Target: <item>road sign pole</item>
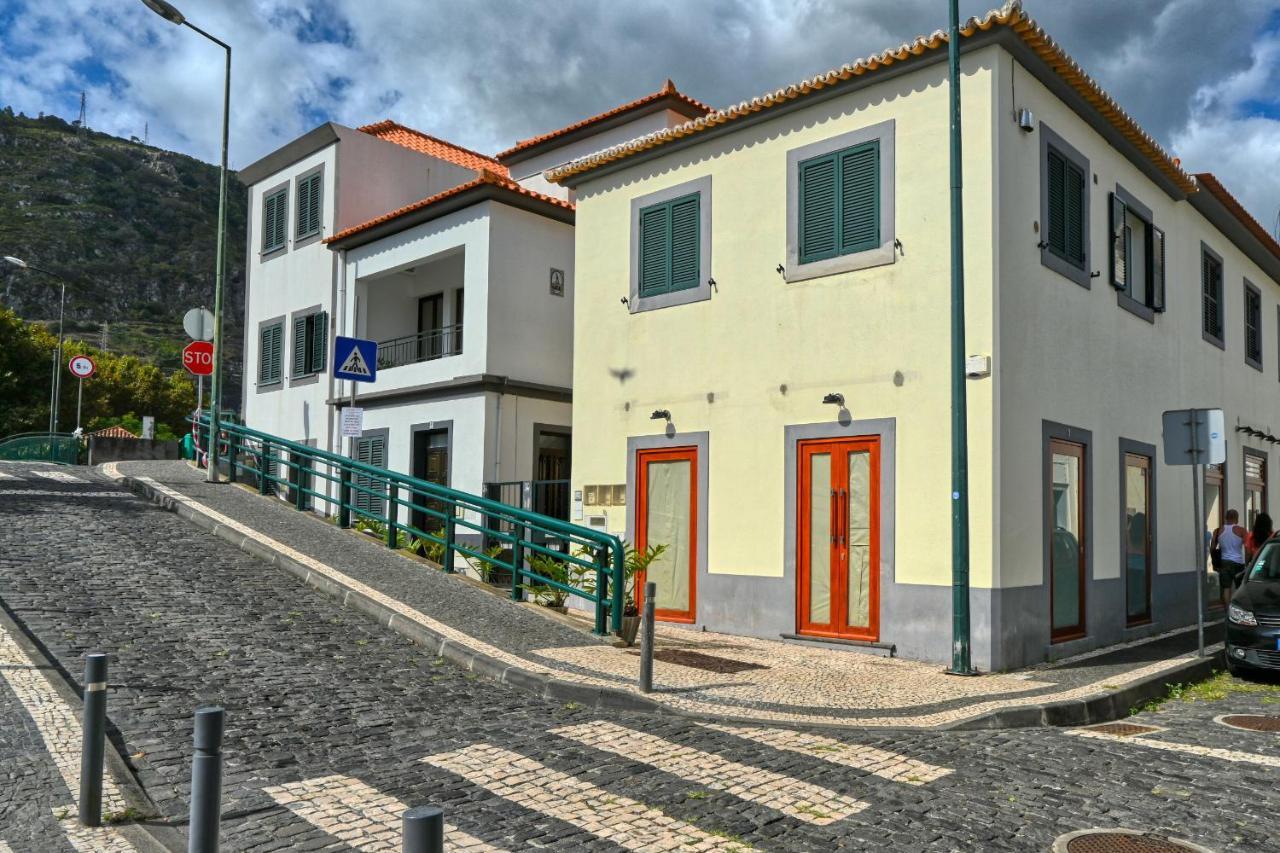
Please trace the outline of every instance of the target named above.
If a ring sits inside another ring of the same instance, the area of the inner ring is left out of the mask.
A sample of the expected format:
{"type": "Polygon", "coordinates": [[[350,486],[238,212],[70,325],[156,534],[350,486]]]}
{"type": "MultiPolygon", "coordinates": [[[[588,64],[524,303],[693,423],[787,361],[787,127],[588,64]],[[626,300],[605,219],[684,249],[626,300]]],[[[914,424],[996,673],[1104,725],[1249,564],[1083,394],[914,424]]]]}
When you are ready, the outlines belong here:
{"type": "Polygon", "coordinates": [[[83,396],[83,378],[78,378],[77,414],[76,421],[76,429],[78,433],[81,427],[82,398],[83,396]]]}
{"type": "Polygon", "coordinates": [[[203,409],[204,375],[200,375],[196,378],[198,379],[197,395],[197,413],[201,412],[203,409]]]}
{"type": "Polygon", "coordinates": [[[1203,517],[1201,513],[1201,502],[1200,495],[1202,478],[1198,440],[1199,422],[1201,415],[1201,410],[1190,409],[1192,474],[1193,478],[1192,486],[1193,510],[1196,519],[1194,524],[1196,564],[1195,568],[1196,590],[1198,657],[1204,657],[1204,597],[1205,573],[1203,517]]]}

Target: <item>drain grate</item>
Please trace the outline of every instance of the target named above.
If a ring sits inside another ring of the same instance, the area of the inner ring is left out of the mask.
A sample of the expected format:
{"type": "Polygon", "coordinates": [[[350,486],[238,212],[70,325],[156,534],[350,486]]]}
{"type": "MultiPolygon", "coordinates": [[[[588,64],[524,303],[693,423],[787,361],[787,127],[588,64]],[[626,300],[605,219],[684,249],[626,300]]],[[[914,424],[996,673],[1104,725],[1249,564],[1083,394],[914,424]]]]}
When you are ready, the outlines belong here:
{"type": "Polygon", "coordinates": [[[1207,853],[1203,847],[1186,842],[1156,835],[1127,831],[1093,830],[1070,834],[1064,848],[1055,843],[1054,850],[1064,850],[1068,853],[1192,853],[1207,853]]]}
{"type": "MultiPolygon", "coordinates": [[[[654,660],[680,665],[712,672],[730,674],[744,671],[768,668],[762,665],[714,656],[692,651],[676,649],[659,649],[654,652],[654,660]]],[[[634,650],[627,653],[639,656],[639,651],[634,650]]]]}
{"type": "Polygon", "coordinates": [[[1088,731],[1117,736],[1126,737],[1158,731],[1156,727],[1125,723],[1108,723],[1087,727],[1088,731]]]}
{"type": "Polygon", "coordinates": [[[1259,732],[1266,732],[1271,733],[1280,732],[1280,716],[1264,715],[1226,715],[1218,719],[1222,724],[1235,728],[1259,732]]]}

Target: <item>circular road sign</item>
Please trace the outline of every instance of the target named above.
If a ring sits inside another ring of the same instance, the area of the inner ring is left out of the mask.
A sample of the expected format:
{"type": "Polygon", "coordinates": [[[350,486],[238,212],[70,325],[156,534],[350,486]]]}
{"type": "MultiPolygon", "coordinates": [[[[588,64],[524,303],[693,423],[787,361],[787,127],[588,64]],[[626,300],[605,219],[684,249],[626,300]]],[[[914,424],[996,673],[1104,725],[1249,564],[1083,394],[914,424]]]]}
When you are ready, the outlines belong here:
{"type": "Polygon", "coordinates": [[[76,355],[71,358],[68,364],[68,368],[72,374],[80,379],[90,378],[96,372],[96,364],[91,357],[83,355],[76,355]]]}
{"type": "Polygon", "coordinates": [[[195,340],[202,341],[212,340],[214,332],[214,319],[211,312],[203,308],[194,308],[185,313],[183,320],[183,326],[188,336],[195,340]]]}
{"type": "Polygon", "coordinates": [[[211,343],[204,341],[193,341],[182,350],[182,359],[184,367],[193,375],[202,376],[212,375],[213,369],[213,361],[214,349],[211,343]]]}

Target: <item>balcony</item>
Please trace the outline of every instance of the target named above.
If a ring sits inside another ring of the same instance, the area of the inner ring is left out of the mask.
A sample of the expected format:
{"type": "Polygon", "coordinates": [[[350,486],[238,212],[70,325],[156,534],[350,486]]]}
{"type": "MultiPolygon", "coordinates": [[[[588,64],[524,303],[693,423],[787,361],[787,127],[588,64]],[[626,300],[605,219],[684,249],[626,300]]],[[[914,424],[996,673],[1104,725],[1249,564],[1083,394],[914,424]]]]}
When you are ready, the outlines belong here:
{"type": "Polygon", "coordinates": [[[405,365],[436,360],[462,354],[463,336],[462,324],[458,323],[412,335],[399,337],[379,342],[377,352],[377,365],[379,369],[388,369],[405,365]]]}

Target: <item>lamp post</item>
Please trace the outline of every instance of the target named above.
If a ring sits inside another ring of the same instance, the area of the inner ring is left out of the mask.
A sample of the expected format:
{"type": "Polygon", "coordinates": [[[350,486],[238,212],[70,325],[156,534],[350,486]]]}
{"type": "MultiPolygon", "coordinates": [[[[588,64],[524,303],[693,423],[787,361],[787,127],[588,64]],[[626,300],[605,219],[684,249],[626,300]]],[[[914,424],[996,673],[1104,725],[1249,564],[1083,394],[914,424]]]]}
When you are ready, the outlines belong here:
{"type": "Polygon", "coordinates": [[[970,589],[967,445],[967,393],[965,369],[965,331],[961,124],[959,19],[958,0],[950,0],[949,41],[948,45],[950,89],[951,327],[952,546],[952,661],[948,673],[958,675],[976,675],[971,663],[969,595],[970,589]]]}
{"type": "Polygon", "coordinates": [[[58,420],[58,405],[60,401],[60,372],[64,335],[65,299],[67,279],[51,271],[28,263],[21,259],[11,256],[4,256],[5,262],[22,269],[27,269],[45,274],[59,281],[61,286],[58,340],[53,357],[51,381],[50,413],[48,430],[51,435],[57,432],[58,420]]]}
{"type": "Polygon", "coordinates": [[[188,27],[225,50],[224,97],[221,145],[221,160],[217,234],[214,310],[214,356],[211,390],[207,480],[213,483],[219,482],[217,437],[220,415],[222,344],[223,293],[225,246],[225,231],[229,121],[231,54],[231,46],[190,23],[178,9],[165,0],[141,0],[145,5],[157,14],[176,25],[188,27]]]}

